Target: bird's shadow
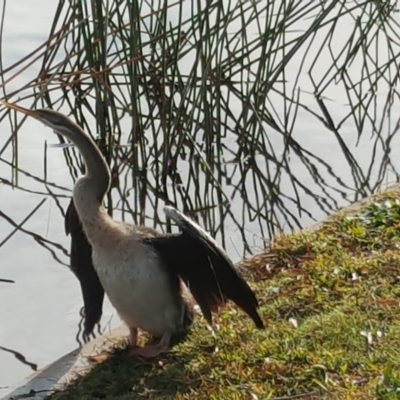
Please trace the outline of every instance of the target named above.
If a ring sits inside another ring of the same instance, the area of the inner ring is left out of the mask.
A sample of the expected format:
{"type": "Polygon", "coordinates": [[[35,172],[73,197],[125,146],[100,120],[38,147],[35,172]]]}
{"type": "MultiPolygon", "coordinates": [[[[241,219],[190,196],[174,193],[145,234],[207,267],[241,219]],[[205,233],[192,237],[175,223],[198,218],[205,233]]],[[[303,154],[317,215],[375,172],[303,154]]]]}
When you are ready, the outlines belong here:
{"type": "Polygon", "coordinates": [[[113,356],[102,363],[94,367],[90,374],[80,380],[79,385],[79,394],[84,394],[90,398],[111,398],[109,397],[130,393],[133,398],[174,398],[179,393],[183,394],[189,392],[193,387],[192,382],[187,381],[186,366],[189,362],[190,355],[180,356],[175,355],[172,350],[167,354],[163,354],[152,360],[144,360],[130,356],[127,349],[114,352],[113,356]],[[84,392],[81,391],[84,386],[85,388],[84,392]]]}
{"type": "MultiPolygon", "coordinates": [[[[106,399],[129,394],[134,398],[151,398],[164,399],[175,398],[178,393],[183,394],[191,392],[201,385],[199,378],[198,370],[195,375],[188,371],[187,366],[194,356],[193,349],[182,350],[179,343],[168,351],[153,359],[145,360],[129,355],[129,349],[126,343],[122,347],[113,349],[102,361],[101,354],[97,356],[99,360],[93,367],[89,373],[78,378],[75,382],[71,382],[66,392],[53,395],[55,399],[79,398],[106,399]]],[[[206,342],[195,350],[204,354],[213,352],[214,344],[206,342]]],[[[148,343],[153,340],[149,336],[148,343]]]]}
{"type": "MultiPolygon", "coordinates": [[[[187,368],[194,356],[200,352],[205,355],[213,353],[214,343],[212,338],[204,339],[203,343],[197,343],[196,348],[178,344],[171,349],[153,359],[148,360],[142,359],[129,355],[128,340],[120,339],[125,337],[125,330],[111,339],[107,339],[107,335],[90,342],[68,354],[50,365],[29,376],[21,385],[9,391],[4,399],[13,399],[24,398],[61,400],[75,398],[106,399],[127,395],[131,398],[147,398],[166,399],[175,398],[177,394],[189,393],[201,385],[198,372],[193,375],[187,368]],[[100,361],[91,363],[87,360],[98,357],[100,361]],[[107,352],[107,357],[101,358],[103,352],[107,352]],[[87,371],[87,364],[91,364],[90,371],[87,371]]],[[[148,337],[140,343],[152,341],[152,337],[148,337]]]]}

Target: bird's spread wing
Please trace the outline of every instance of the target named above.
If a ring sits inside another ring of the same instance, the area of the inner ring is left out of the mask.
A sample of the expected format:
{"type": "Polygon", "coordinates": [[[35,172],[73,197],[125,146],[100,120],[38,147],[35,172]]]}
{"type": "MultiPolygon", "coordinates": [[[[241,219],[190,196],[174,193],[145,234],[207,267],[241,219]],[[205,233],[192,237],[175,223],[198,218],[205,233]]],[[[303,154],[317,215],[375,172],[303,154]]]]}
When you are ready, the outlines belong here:
{"type": "Polygon", "coordinates": [[[153,246],[160,255],[166,267],[172,272],[178,275],[189,288],[208,322],[212,324],[212,313],[215,312],[229,300],[231,300],[251,317],[258,328],[263,328],[263,323],[257,312],[258,304],[256,297],[246,282],[239,273],[226,253],[209,234],[179,211],[169,206],[164,209],[167,216],[173,220],[182,230],[182,234],[150,238],[146,239],[147,243],[153,246]]]}
{"type": "Polygon", "coordinates": [[[66,235],[71,234],[71,254],[70,265],[71,269],[75,274],[79,280],[83,297],[85,314],[84,331],[84,335],[89,335],[93,332],[94,327],[101,319],[104,296],[104,290],[94,269],[92,261],[92,249],[86,238],[81,226],[79,219],[72,200],[71,199],[65,218],[65,225],[66,235]]]}

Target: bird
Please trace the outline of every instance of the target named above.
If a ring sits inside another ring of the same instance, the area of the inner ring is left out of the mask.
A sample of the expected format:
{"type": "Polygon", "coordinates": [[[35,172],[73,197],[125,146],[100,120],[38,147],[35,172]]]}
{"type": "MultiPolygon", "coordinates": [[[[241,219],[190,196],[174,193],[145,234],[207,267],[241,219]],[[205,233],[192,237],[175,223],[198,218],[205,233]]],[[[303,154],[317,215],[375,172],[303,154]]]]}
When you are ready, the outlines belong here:
{"type": "Polygon", "coordinates": [[[154,229],[114,220],[106,211],[103,200],[110,187],[111,174],[105,159],[93,140],[74,122],[62,113],[49,109],[29,109],[1,100],[4,106],[34,118],[72,142],[82,155],[85,165],[85,174],[76,181],[71,194],[77,215],[92,251],[92,263],[100,282],[112,305],[129,330],[130,355],[150,359],[168,350],[176,337],[185,336],[191,329],[195,316],[194,307],[197,303],[207,323],[213,326],[213,315],[231,300],[250,317],[258,329],[264,329],[264,324],[259,313],[259,304],[256,296],[225,251],[214,238],[188,217],[171,205],[165,205],[164,214],[179,227],[181,233],[161,233],[154,229]],[[139,330],[150,334],[158,340],[139,347],[138,342],[139,330]]]}

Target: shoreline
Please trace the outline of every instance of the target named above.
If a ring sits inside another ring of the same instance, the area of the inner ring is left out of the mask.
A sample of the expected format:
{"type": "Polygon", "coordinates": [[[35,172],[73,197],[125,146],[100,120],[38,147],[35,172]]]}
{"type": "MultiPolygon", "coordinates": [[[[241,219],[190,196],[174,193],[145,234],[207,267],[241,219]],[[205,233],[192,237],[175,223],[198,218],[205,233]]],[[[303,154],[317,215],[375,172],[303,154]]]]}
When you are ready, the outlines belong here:
{"type": "MultiPolygon", "coordinates": [[[[128,333],[126,326],[121,326],[86,344],[81,348],[76,349],[36,372],[29,375],[23,380],[14,386],[8,388],[0,389],[0,400],[10,400],[22,398],[29,400],[43,400],[54,391],[62,389],[65,385],[78,376],[84,375],[90,372],[94,364],[87,360],[87,356],[96,354],[114,347],[115,342],[120,342],[128,333]]],[[[400,183],[395,183],[381,190],[377,193],[366,197],[358,201],[340,209],[326,218],[300,231],[309,232],[317,230],[324,224],[339,215],[344,214],[351,214],[355,213],[367,204],[379,199],[383,195],[388,192],[400,195],[400,183]]],[[[263,256],[267,256],[268,252],[262,251],[252,257],[239,263],[237,267],[246,269],[256,262],[259,266],[263,256]]]]}

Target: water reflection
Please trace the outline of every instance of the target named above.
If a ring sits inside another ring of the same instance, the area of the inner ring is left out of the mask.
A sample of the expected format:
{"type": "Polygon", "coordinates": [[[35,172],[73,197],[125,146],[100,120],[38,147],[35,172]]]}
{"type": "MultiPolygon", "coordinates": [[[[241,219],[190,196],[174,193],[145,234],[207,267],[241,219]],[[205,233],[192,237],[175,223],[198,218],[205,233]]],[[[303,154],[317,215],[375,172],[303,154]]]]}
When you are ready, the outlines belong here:
{"type": "MultiPolygon", "coordinates": [[[[216,2],[212,5],[201,2],[194,8],[187,2],[180,2],[165,10],[157,1],[145,2],[115,1],[102,10],[92,10],[89,2],[60,2],[47,46],[30,58],[29,75],[14,76],[23,70],[19,63],[10,67],[15,58],[3,66],[3,75],[11,102],[19,98],[26,107],[53,107],[71,116],[101,144],[113,172],[113,187],[107,199],[108,210],[117,218],[167,231],[161,208],[167,202],[186,212],[220,240],[234,259],[259,249],[276,233],[306,226],[349,202],[360,198],[397,179],[399,164],[390,149],[400,146],[398,133],[400,109],[396,55],[399,51],[396,20],[373,2],[347,2],[325,7],[323,2],[216,2]],[[101,27],[91,17],[100,12],[108,23],[101,27]]],[[[30,321],[32,334],[38,340],[37,351],[29,357],[41,365],[73,348],[81,301],[77,283],[67,269],[54,267],[69,265],[69,240],[64,236],[63,221],[73,183],[82,171],[81,160],[73,147],[54,148],[46,143],[54,138],[39,124],[1,110],[0,178],[4,185],[0,189],[0,250],[5,261],[0,276],[18,281],[0,291],[0,313],[10,323],[6,330],[0,327],[0,341],[8,346],[27,350],[26,337],[16,333],[25,322],[30,321]],[[2,298],[17,305],[11,313],[2,298]]],[[[110,308],[104,317],[105,325],[113,313],[110,308]]]]}

